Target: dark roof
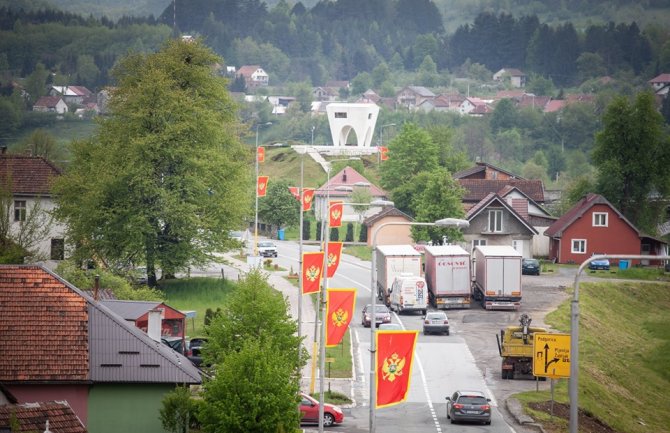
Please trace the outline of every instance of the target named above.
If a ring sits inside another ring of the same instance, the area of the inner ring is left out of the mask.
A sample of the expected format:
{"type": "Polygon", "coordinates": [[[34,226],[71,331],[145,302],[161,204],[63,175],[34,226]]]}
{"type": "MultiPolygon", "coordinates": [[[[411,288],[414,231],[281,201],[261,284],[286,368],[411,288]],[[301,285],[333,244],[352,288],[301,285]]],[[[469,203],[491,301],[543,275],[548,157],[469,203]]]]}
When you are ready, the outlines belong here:
{"type": "Polygon", "coordinates": [[[603,204],[609,207],[627,224],[640,236],[640,231],[629,221],[625,218],[623,214],[616,209],[609,201],[602,196],[594,193],[590,193],[583,197],[569,210],[550,226],[545,231],[544,235],[551,237],[561,237],[565,229],[569,227],[572,224],[592,207],[597,204],[603,204]]]}
{"type": "Polygon", "coordinates": [[[538,234],[537,230],[529,224],[529,222],[511,206],[500,196],[495,193],[490,193],[485,198],[468,210],[465,217],[467,220],[471,220],[478,215],[493,203],[497,202],[506,209],[524,225],[528,230],[534,234],[538,234]]]}
{"type": "Polygon", "coordinates": [[[118,300],[102,300],[99,302],[126,320],[135,320],[163,303],[159,301],[140,301],[118,300]]]}
{"type": "Polygon", "coordinates": [[[384,218],[398,216],[406,218],[409,221],[415,221],[412,217],[406,214],[393,206],[388,206],[390,207],[385,207],[379,212],[365,219],[363,223],[364,225],[369,226],[384,218]]]}
{"type": "Polygon", "coordinates": [[[478,202],[487,196],[491,192],[497,193],[503,190],[506,186],[511,186],[515,187],[525,195],[537,203],[544,203],[544,190],[542,180],[510,179],[503,180],[483,179],[458,179],[459,184],[466,190],[462,200],[465,202],[478,202]]]}
{"type": "Polygon", "coordinates": [[[41,157],[26,156],[7,154],[0,154],[0,181],[6,184],[11,179],[11,190],[14,195],[33,195],[46,196],[50,195],[50,191],[51,185],[54,179],[61,174],[60,170],[48,161],[41,157]]]}
{"type": "Polygon", "coordinates": [[[10,419],[14,416],[20,427],[18,430],[10,430],[15,433],[22,432],[42,432],[47,430],[56,433],[86,433],[87,429],[70,407],[66,401],[51,401],[53,402],[30,403],[22,404],[0,405],[0,431],[10,427],[10,419]]]}
{"type": "Polygon", "coordinates": [[[476,162],[476,166],[456,172],[453,176],[456,180],[457,179],[465,178],[479,172],[485,171],[487,167],[499,172],[506,174],[511,177],[517,179],[524,179],[524,178],[506,170],[489,163],[483,162],[476,162]]]}
{"type": "Polygon", "coordinates": [[[198,370],[190,361],[164,344],[153,340],[146,334],[53,273],[42,267],[27,265],[0,265],[0,303],[2,310],[0,317],[0,363],[4,366],[0,371],[0,380],[9,383],[24,382],[71,383],[109,382],[116,383],[201,383],[201,378],[198,370]]]}

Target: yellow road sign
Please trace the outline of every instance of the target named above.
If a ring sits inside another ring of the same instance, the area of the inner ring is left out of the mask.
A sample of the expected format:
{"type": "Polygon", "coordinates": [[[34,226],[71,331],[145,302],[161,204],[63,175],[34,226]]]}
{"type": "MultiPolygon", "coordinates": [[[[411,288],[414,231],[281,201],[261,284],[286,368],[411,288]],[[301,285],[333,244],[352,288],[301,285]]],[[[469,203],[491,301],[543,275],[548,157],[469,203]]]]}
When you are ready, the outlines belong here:
{"type": "Polygon", "coordinates": [[[533,350],[534,350],[533,363],[533,375],[543,377],[557,378],[566,377],[570,377],[570,334],[534,333],[533,350]]]}
{"type": "Polygon", "coordinates": [[[331,363],[335,362],[335,358],[331,357],[326,357],[325,360],[326,363],[331,363]]]}

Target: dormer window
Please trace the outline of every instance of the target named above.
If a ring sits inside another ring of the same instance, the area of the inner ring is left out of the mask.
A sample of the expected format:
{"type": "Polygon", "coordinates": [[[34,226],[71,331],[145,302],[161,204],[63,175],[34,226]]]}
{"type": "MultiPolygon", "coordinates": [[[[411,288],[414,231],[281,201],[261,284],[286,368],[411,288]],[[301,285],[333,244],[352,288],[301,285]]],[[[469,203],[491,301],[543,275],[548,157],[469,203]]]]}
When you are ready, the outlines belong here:
{"type": "Polygon", "coordinates": [[[489,232],[494,233],[503,231],[502,226],[503,210],[489,210],[489,232]]]}
{"type": "Polygon", "coordinates": [[[607,227],[608,225],[608,213],[604,212],[594,212],[593,215],[593,226],[596,227],[607,227]]]}

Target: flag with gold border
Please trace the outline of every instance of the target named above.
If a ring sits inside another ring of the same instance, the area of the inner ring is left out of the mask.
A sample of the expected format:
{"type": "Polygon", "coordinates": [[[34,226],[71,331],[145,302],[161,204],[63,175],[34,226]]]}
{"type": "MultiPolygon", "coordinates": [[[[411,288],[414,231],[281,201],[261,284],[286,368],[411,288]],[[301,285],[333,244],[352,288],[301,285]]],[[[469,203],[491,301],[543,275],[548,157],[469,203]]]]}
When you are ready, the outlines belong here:
{"type": "Polygon", "coordinates": [[[352,319],[355,310],[356,288],[328,289],[327,291],[327,296],[326,347],[333,347],[339,345],[352,319]]]}
{"type": "Polygon", "coordinates": [[[265,148],[261,146],[257,147],[257,160],[259,163],[263,163],[265,158],[265,148]]]}
{"type": "Polygon", "coordinates": [[[299,187],[292,187],[290,186],[288,187],[291,194],[299,201],[300,199],[299,187]]]}
{"type": "Polygon", "coordinates": [[[325,250],[325,242],[323,247],[324,251],[327,255],[327,277],[332,278],[335,274],[341,260],[341,255],[343,247],[343,242],[333,242],[329,241],[327,246],[328,250],[327,253],[325,250]]]}
{"type": "Polygon", "coordinates": [[[303,211],[308,211],[311,209],[315,191],[313,188],[303,188],[302,197],[303,197],[302,202],[303,211]]]}
{"type": "Polygon", "coordinates": [[[257,183],[257,195],[258,197],[262,197],[266,196],[268,182],[269,180],[269,176],[258,176],[257,183]]]}
{"type": "Polygon", "coordinates": [[[307,252],[303,253],[302,262],[302,295],[307,294],[319,292],[322,277],[323,277],[323,261],[324,254],[321,250],[317,252],[307,252]]]}
{"type": "Polygon", "coordinates": [[[329,205],[329,221],[328,225],[332,228],[341,227],[342,223],[343,209],[343,202],[339,201],[331,201],[329,205]]]}
{"type": "Polygon", "coordinates": [[[414,354],[418,331],[381,330],[375,333],[377,351],[375,360],[376,370],[376,400],[375,407],[380,408],[398,404],[406,400],[410,384],[414,354]]]}
{"type": "Polygon", "coordinates": [[[380,159],[381,161],[385,161],[388,160],[388,151],[389,151],[388,147],[383,146],[379,146],[380,159]]]}

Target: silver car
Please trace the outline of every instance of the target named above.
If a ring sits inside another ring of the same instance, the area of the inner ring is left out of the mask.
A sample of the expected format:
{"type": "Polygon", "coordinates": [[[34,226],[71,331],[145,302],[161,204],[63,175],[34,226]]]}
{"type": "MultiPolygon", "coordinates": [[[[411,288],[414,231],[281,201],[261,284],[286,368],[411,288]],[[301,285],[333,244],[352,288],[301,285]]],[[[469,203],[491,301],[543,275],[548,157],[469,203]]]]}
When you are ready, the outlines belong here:
{"type": "Polygon", "coordinates": [[[448,318],[445,312],[441,311],[430,311],[424,316],[423,321],[423,331],[424,335],[431,333],[446,333],[446,335],[449,335],[450,331],[448,318]]]}

